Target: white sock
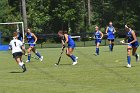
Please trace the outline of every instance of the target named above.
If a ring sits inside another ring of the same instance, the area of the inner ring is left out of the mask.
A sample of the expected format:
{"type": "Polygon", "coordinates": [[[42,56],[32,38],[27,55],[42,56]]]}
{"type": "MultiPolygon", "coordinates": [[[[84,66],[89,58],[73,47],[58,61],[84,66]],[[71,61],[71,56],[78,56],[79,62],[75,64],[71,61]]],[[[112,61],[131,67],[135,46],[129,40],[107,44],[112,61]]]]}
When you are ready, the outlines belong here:
{"type": "Polygon", "coordinates": [[[20,61],[19,66],[22,67],[24,63],[22,61],[21,63],[20,61]]]}

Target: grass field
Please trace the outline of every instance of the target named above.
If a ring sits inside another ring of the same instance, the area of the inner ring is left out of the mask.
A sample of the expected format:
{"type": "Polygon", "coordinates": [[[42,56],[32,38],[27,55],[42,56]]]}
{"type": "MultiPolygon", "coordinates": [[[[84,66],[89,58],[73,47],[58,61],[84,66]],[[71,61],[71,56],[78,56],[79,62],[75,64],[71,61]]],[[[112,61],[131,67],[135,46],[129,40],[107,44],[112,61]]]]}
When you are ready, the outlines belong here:
{"type": "MultiPolygon", "coordinates": [[[[2,51],[0,51],[0,93],[138,93],[140,90],[140,63],[135,62],[135,58],[133,56],[132,61],[133,68],[126,68],[126,48],[123,44],[122,46],[115,46],[115,48],[113,52],[109,52],[108,50],[109,50],[107,46],[104,46],[100,47],[100,56],[96,56],[92,55],[94,54],[95,47],[77,47],[75,50],[74,54],[79,57],[79,61],[78,65],[74,66],[71,65],[71,61],[67,56],[63,55],[60,65],[58,67],[53,65],[57,62],[61,49],[59,48],[54,48],[38,49],[38,50],[44,57],[44,61],[42,62],[38,62],[38,60],[34,59],[33,58],[31,63],[26,63],[27,69],[28,71],[24,73],[19,73],[22,71],[15,62],[10,53],[2,51]]],[[[24,61],[26,61],[26,57],[23,57],[24,61]]],[[[140,53],[140,50],[138,50],[138,53],[140,53]]]]}

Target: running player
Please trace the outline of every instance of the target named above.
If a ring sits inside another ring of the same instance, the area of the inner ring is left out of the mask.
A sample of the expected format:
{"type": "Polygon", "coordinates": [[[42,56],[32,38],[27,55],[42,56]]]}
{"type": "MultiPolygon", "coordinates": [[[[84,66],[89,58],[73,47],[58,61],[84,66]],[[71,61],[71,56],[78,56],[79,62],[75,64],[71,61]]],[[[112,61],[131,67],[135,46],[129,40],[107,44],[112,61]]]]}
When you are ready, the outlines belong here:
{"type": "Polygon", "coordinates": [[[32,33],[30,29],[27,29],[26,33],[26,37],[28,41],[30,47],[28,49],[28,60],[25,62],[30,62],[31,56],[31,51],[32,51],[39,57],[40,61],[43,61],[43,56],[41,56],[39,52],[36,51],[35,47],[36,41],[37,43],[37,38],[34,33],[32,33]]]}
{"type": "Polygon", "coordinates": [[[110,51],[113,51],[114,43],[115,36],[114,35],[116,31],[114,27],[113,28],[113,24],[110,20],[109,25],[106,29],[106,33],[108,37],[107,38],[109,42],[109,47],[110,51]]]}
{"type": "Polygon", "coordinates": [[[99,55],[99,46],[103,37],[103,34],[100,30],[99,32],[99,27],[97,25],[95,28],[95,34],[94,39],[95,37],[96,50],[96,54],[94,55],[99,55]]]}
{"type": "Polygon", "coordinates": [[[24,72],[26,71],[26,67],[23,61],[22,60],[22,49],[25,55],[25,49],[22,42],[20,40],[19,41],[17,36],[18,34],[19,33],[15,32],[13,34],[13,37],[14,35],[13,40],[10,41],[9,48],[10,49],[12,50],[13,57],[21,68],[23,69],[23,73],[24,72]]]}
{"type": "Polygon", "coordinates": [[[127,39],[128,44],[127,42],[128,46],[127,47],[127,60],[128,64],[127,67],[130,68],[131,66],[131,49],[132,51],[132,55],[136,57],[136,61],[139,61],[139,54],[136,53],[137,49],[139,45],[137,38],[134,31],[130,28],[130,25],[125,25],[125,29],[127,32],[127,36],[124,41],[123,39],[121,42],[121,43],[125,43],[127,39]]]}
{"type": "Polygon", "coordinates": [[[65,48],[66,44],[68,44],[68,48],[66,50],[66,55],[72,59],[73,63],[72,65],[76,65],[78,62],[77,63],[78,57],[75,56],[71,53],[73,52],[75,47],[75,43],[73,39],[72,39],[70,35],[68,35],[66,31],[59,31],[58,34],[62,39],[61,38],[62,42],[62,44],[65,48]]]}

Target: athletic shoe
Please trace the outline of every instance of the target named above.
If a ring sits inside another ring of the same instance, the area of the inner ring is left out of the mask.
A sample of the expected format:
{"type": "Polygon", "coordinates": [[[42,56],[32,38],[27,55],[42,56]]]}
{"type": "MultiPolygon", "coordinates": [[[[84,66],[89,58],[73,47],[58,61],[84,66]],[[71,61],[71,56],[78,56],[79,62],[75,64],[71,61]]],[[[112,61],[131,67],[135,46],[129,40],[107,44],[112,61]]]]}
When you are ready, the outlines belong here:
{"type": "Polygon", "coordinates": [[[129,64],[125,67],[130,68],[131,68],[131,65],[129,64]]]}
{"type": "Polygon", "coordinates": [[[25,65],[24,63],[22,67],[23,71],[24,72],[27,70],[25,65]]]}
{"type": "Polygon", "coordinates": [[[96,53],[93,55],[97,56],[100,55],[96,53]]]}
{"type": "Polygon", "coordinates": [[[39,58],[42,63],[43,60],[43,56],[40,57],[42,58],[39,58]]]}
{"type": "Polygon", "coordinates": [[[26,63],[29,63],[31,61],[27,60],[26,63]]]}
{"type": "Polygon", "coordinates": [[[78,57],[75,58],[75,63],[74,61],[72,65],[76,65],[78,62],[77,63],[78,57]]]}
{"type": "Polygon", "coordinates": [[[137,54],[136,57],[136,62],[140,61],[139,60],[139,54],[137,54]]]}
{"type": "Polygon", "coordinates": [[[72,66],[73,65],[75,65],[79,62],[73,62],[72,66]]]}

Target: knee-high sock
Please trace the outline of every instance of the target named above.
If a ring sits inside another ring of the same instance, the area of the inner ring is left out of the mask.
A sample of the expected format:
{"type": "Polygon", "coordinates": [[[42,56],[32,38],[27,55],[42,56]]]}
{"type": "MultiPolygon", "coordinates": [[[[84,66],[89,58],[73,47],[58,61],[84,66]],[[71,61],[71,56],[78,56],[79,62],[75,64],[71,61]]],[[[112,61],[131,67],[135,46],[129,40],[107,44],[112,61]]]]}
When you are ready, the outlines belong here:
{"type": "Polygon", "coordinates": [[[73,61],[73,62],[77,61],[74,59],[77,58],[73,55],[70,56],[70,57],[73,61]]]}
{"type": "Polygon", "coordinates": [[[96,48],[96,52],[99,56],[99,48],[96,48]]]}
{"type": "Polygon", "coordinates": [[[112,46],[112,44],[109,44],[109,48],[111,52],[112,46]]]}
{"type": "Polygon", "coordinates": [[[28,60],[30,61],[31,58],[31,54],[28,54],[28,60]]]}
{"type": "Polygon", "coordinates": [[[114,46],[114,44],[111,44],[111,50],[113,50],[114,46]]]}
{"type": "Polygon", "coordinates": [[[131,57],[129,56],[127,56],[127,61],[130,66],[131,63],[131,57]]]}
{"type": "Polygon", "coordinates": [[[41,56],[39,52],[36,52],[36,54],[40,59],[41,57],[41,56]]]}

